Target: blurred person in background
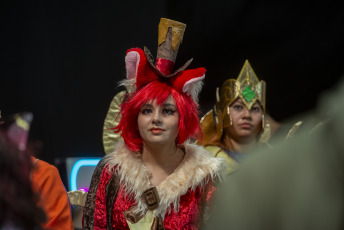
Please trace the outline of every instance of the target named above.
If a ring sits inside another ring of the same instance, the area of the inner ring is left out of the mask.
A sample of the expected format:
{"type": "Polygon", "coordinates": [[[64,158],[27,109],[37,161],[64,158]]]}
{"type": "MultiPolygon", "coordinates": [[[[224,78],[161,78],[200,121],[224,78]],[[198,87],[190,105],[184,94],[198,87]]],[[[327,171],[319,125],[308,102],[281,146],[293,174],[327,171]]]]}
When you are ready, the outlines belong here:
{"type": "Polygon", "coordinates": [[[68,197],[67,192],[63,184],[58,170],[55,166],[48,163],[44,161],[38,159],[32,156],[31,161],[32,165],[31,180],[34,191],[40,194],[39,206],[43,208],[45,212],[47,217],[47,221],[43,224],[44,229],[52,229],[59,230],[57,229],[65,230],[74,229],[72,219],[71,213],[71,209],[68,197]]]}
{"type": "Polygon", "coordinates": [[[32,188],[30,180],[31,168],[32,166],[29,153],[25,151],[29,123],[30,123],[32,115],[28,113],[24,113],[19,115],[19,114],[9,117],[5,120],[0,118],[0,188],[0,208],[1,212],[0,219],[0,229],[41,229],[42,225],[46,220],[46,217],[44,212],[37,204],[39,200],[39,194],[35,193],[32,188]]]}
{"type": "Polygon", "coordinates": [[[62,230],[74,229],[71,214],[71,209],[67,193],[60,177],[60,175],[56,167],[44,161],[37,159],[32,155],[36,153],[28,152],[32,149],[27,147],[27,139],[30,123],[33,117],[31,113],[23,113],[22,115],[18,114],[11,116],[7,119],[4,119],[0,125],[3,129],[7,129],[13,140],[16,140],[20,149],[27,150],[29,156],[28,163],[30,166],[30,173],[29,182],[31,182],[32,189],[36,193],[38,198],[37,201],[38,206],[44,210],[46,219],[41,226],[43,229],[62,230]],[[23,135],[24,132],[19,132],[22,128],[27,132],[23,135]]]}

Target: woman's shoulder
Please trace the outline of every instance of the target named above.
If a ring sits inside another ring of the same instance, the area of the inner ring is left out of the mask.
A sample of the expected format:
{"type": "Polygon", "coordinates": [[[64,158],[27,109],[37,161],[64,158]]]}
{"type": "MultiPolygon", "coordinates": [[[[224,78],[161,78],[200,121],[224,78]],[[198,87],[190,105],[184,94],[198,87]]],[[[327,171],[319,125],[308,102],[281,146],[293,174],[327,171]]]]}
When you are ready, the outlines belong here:
{"type": "Polygon", "coordinates": [[[199,168],[200,169],[205,173],[212,176],[216,177],[221,175],[224,170],[225,172],[226,166],[226,164],[224,159],[215,157],[214,156],[211,151],[210,151],[202,146],[196,144],[188,143],[186,144],[185,145],[186,159],[189,163],[189,167],[193,165],[195,168],[199,168]]]}
{"type": "Polygon", "coordinates": [[[103,159],[104,163],[109,171],[113,171],[117,168],[118,169],[122,169],[126,167],[130,167],[131,168],[135,163],[135,165],[140,164],[140,155],[138,152],[134,152],[129,149],[124,142],[125,141],[119,141],[116,145],[113,152],[110,153],[106,155],[103,159]]]}
{"type": "Polygon", "coordinates": [[[213,145],[208,145],[204,147],[206,150],[212,153],[212,155],[216,157],[216,154],[220,152],[224,152],[223,151],[219,146],[213,145]]]}
{"type": "Polygon", "coordinates": [[[212,157],[216,158],[222,166],[221,169],[222,170],[226,172],[225,174],[229,174],[235,170],[238,167],[239,163],[234,159],[228,155],[224,149],[219,146],[215,145],[208,145],[202,148],[212,155],[212,157]]]}
{"type": "Polygon", "coordinates": [[[209,146],[205,147],[194,143],[185,143],[184,146],[185,152],[191,154],[198,156],[203,156],[201,157],[206,158],[213,159],[214,157],[213,151],[217,150],[218,149],[216,148],[221,149],[216,146],[209,146]]]}
{"type": "Polygon", "coordinates": [[[185,149],[189,152],[191,152],[197,155],[199,155],[205,158],[209,158],[209,160],[214,160],[212,159],[220,160],[217,158],[219,153],[225,153],[221,147],[213,145],[203,146],[197,144],[189,143],[185,145],[185,149]]]}

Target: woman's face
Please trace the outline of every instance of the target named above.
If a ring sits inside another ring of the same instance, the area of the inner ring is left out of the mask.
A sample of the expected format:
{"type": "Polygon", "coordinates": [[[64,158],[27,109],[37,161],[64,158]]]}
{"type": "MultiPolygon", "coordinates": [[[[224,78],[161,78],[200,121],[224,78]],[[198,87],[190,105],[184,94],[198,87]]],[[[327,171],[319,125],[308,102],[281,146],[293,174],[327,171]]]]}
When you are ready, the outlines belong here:
{"type": "Polygon", "coordinates": [[[232,119],[232,125],[227,127],[227,128],[231,135],[235,138],[245,138],[256,137],[261,129],[262,125],[262,108],[258,102],[253,105],[250,110],[247,108],[240,98],[229,106],[229,112],[232,119]]]}
{"type": "Polygon", "coordinates": [[[156,104],[156,101],[151,101],[143,105],[138,116],[138,126],[140,134],[144,142],[148,144],[169,144],[174,143],[178,135],[179,125],[179,114],[174,98],[170,95],[162,105],[160,106],[156,104]]]}

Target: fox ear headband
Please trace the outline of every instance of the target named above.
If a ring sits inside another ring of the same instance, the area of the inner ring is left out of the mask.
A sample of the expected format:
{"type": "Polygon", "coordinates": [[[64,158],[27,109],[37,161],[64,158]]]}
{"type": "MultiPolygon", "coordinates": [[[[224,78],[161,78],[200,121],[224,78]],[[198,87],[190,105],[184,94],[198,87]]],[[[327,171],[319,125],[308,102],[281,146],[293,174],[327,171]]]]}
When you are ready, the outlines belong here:
{"type": "Polygon", "coordinates": [[[204,79],[206,70],[202,66],[201,68],[185,70],[192,60],[190,60],[177,70],[173,72],[175,61],[179,47],[182,40],[186,25],[182,23],[167,19],[161,18],[159,26],[159,33],[157,59],[154,65],[154,60],[149,50],[145,46],[145,49],[135,48],[129,49],[126,54],[125,60],[126,66],[126,75],[127,79],[123,83],[130,93],[137,91],[149,83],[155,81],[163,82],[169,85],[179,92],[189,94],[196,103],[198,100],[198,95],[202,87],[202,80],[204,79]]]}

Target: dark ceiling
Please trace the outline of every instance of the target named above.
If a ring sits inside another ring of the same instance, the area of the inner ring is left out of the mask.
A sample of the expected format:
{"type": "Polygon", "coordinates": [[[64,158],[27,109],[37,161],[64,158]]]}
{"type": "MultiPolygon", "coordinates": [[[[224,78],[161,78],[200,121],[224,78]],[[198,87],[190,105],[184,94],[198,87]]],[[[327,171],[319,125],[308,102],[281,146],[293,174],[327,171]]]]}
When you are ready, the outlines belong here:
{"type": "Polygon", "coordinates": [[[24,111],[31,111],[34,115],[31,134],[32,139],[41,140],[44,146],[39,154],[40,158],[52,163],[55,158],[71,156],[99,156],[103,155],[102,138],[102,129],[107,110],[113,96],[123,88],[117,88],[117,82],[125,77],[124,57],[126,49],[147,46],[154,54],[156,50],[159,18],[165,17],[183,22],[187,24],[183,42],[179,50],[176,66],[180,66],[190,58],[195,58],[190,68],[205,67],[207,71],[204,87],[200,95],[201,113],[205,112],[213,105],[215,98],[215,90],[226,78],[237,78],[245,59],[249,60],[259,78],[267,82],[267,109],[276,120],[280,121],[313,108],[322,92],[331,89],[338,81],[344,72],[343,66],[344,36],[344,9],[342,1],[275,1],[243,0],[221,1],[212,0],[182,1],[142,1],[53,1],[6,1],[1,3],[1,56],[0,107],[3,115],[24,111]]]}

